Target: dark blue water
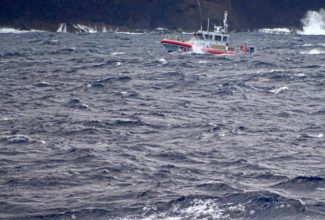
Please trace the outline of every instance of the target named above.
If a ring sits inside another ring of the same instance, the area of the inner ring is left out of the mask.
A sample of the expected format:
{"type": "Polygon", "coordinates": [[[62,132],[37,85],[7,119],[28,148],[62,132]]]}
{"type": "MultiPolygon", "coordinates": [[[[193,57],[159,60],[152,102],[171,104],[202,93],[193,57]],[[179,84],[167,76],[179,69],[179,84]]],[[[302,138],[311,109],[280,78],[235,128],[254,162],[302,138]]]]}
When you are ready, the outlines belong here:
{"type": "Polygon", "coordinates": [[[137,35],[111,33],[89,34],[26,33],[22,34],[0,34],[0,219],[325,219],[325,36],[276,35],[257,33],[237,33],[232,35],[232,44],[237,46],[244,42],[257,46],[257,53],[230,57],[173,53],[167,54],[158,41],[165,36],[157,33],[137,35]]]}

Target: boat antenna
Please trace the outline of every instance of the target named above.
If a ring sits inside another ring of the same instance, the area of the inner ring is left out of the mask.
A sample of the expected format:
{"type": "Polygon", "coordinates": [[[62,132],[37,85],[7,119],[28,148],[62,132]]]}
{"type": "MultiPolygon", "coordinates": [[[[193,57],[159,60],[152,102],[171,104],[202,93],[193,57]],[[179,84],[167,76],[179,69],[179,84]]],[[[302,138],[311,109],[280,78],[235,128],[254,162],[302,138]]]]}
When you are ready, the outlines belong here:
{"type": "Polygon", "coordinates": [[[224,20],[223,21],[224,25],[223,23],[224,29],[224,30],[227,34],[228,30],[228,26],[227,22],[228,16],[228,11],[225,11],[224,14],[224,20]]]}
{"type": "Polygon", "coordinates": [[[202,13],[201,3],[200,0],[197,0],[197,2],[199,10],[200,17],[201,23],[201,32],[203,30],[202,23],[203,18],[202,13]]]}
{"type": "Polygon", "coordinates": [[[207,28],[207,32],[209,32],[210,19],[209,17],[208,19],[207,28]]]}

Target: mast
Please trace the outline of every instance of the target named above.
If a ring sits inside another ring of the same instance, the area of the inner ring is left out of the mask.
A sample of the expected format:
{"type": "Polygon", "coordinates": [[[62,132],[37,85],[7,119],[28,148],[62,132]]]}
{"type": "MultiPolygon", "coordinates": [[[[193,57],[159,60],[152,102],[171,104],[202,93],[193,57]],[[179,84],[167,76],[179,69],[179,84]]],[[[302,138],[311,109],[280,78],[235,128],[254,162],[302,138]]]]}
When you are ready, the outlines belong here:
{"type": "Polygon", "coordinates": [[[208,19],[207,28],[207,32],[209,32],[210,19],[209,17],[208,19]]]}
{"type": "Polygon", "coordinates": [[[224,25],[224,32],[227,33],[228,31],[228,26],[227,21],[228,15],[228,11],[225,11],[224,14],[223,27],[224,25]]]}

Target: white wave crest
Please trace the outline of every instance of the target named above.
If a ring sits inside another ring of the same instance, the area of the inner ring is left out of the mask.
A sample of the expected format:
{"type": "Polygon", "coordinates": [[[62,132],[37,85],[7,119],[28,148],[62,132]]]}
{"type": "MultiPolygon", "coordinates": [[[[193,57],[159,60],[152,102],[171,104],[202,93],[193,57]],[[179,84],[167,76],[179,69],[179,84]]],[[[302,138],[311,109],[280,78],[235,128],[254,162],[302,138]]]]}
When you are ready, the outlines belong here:
{"type": "Polygon", "coordinates": [[[157,31],[161,31],[159,32],[164,31],[168,31],[168,28],[162,27],[158,27],[154,29],[157,31]]]}
{"type": "Polygon", "coordinates": [[[194,44],[192,46],[192,52],[196,54],[204,54],[204,47],[203,46],[198,44],[194,42],[194,44]]]}
{"type": "Polygon", "coordinates": [[[169,63],[163,58],[162,58],[158,60],[160,64],[161,63],[163,65],[165,65],[169,63]]]}
{"type": "Polygon", "coordinates": [[[264,29],[260,29],[257,31],[261,33],[272,34],[289,34],[293,32],[293,31],[287,28],[262,28],[264,29]]]}
{"type": "MultiPolygon", "coordinates": [[[[191,202],[191,205],[185,208],[182,208],[177,205],[174,206],[173,209],[168,212],[164,213],[156,213],[151,215],[147,217],[142,218],[141,220],[149,220],[158,219],[171,220],[194,219],[231,219],[229,212],[233,212],[238,214],[247,212],[251,215],[255,215],[255,210],[247,210],[243,204],[238,204],[226,203],[227,207],[223,207],[216,201],[212,199],[202,200],[196,199],[191,202]],[[170,216],[170,215],[176,214],[177,212],[177,216],[170,216]]],[[[146,211],[155,211],[158,209],[155,207],[150,207],[148,208],[146,207],[142,210],[146,211]]]]}
{"type": "Polygon", "coordinates": [[[276,89],[270,90],[271,93],[277,94],[282,92],[289,89],[288,88],[287,86],[283,86],[285,87],[281,87],[276,89]]]}
{"type": "Polygon", "coordinates": [[[318,10],[320,11],[308,11],[306,15],[301,21],[303,24],[303,29],[304,30],[296,32],[299,34],[306,35],[325,35],[325,10],[323,9],[318,10]]]}
{"type": "Polygon", "coordinates": [[[201,64],[207,64],[209,62],[204,60],[199,60],[198,63],[201,64]]]}
{"type": "Polygon", "coordinates": [[[126,53],[124,52],[114,52],[110,54],[113,56],[122,55],[126,53]]]}
{"type": "Polygon", "coordinates": [[[39,32],[43,32],[45,31],[32,29],[30,30],[23,30],[12,28],[0,28],[0,33],[6,34],[8,33],[19,34],[24,33],[39,32]]]}
{"type": "Polygon", "coordinates": [[[322,133],[318,133],[314,134],[309,134],[310,137],[317,138],[323,138],[324,136],[324,134],[322,133]]]}
{"type": "Polygon", "coordinates": [[[316,55],[325,54],[325,50],[317,49],[310,49],[312,50],[301,51],[300,54],[309,55],[316,55]]]}
{"type": "Polygon", "coordinates": [[[125,32],[117,31],[114,33],[119,34],[132,35],[141,35],[145,33],[137,32],[125,32]]]}

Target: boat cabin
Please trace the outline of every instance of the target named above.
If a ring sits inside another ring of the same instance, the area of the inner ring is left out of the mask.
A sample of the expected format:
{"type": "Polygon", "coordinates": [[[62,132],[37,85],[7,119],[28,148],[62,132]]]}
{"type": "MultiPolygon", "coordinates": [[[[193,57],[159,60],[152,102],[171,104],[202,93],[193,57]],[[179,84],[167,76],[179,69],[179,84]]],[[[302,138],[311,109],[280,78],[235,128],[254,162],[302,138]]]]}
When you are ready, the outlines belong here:
{"type": "Polygon", "coordinates": [[[205,31],[202,30],[202,25],[200,30],[194,34],[195,41],[206,46],[207,47],[215,47],[219,49],[223,49],[227,50],[229,38],[228,30],[228,26],[227,22],[228,12],[226,11],[224,15],[223,26],[220,26],[214,25],[214,29],[213,31],[209,31],[209,25],[210,21],[208,18],[208,21],[207,30],[205,31]]]}
{"type": "Polygon", "coordinates": [[[205,40],[217,42],[225,44],[228,43],[229,37],[229,35],[227,34],[212,32],[200,31],[196,33],[194,33],[195,40],[205,40]]]}

